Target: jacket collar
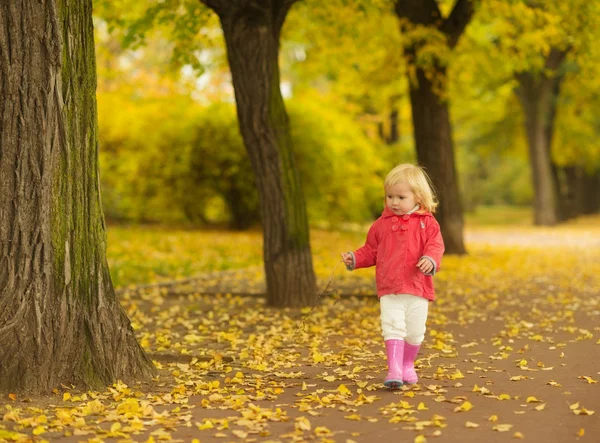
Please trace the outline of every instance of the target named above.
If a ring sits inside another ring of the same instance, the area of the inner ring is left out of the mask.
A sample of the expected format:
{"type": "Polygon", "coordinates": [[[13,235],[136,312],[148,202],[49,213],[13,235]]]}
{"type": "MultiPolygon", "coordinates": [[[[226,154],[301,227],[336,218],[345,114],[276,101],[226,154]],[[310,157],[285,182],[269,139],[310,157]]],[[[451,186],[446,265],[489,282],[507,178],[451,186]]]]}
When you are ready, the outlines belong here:
{"type": "MultiPolygon", "coordinates": [[[[388,217],[397,216],[393,211],[386,206],[382,214],[383,217],[388,217]]],[[[417,205],[414,208],[405,214],[404,215],[418,214],[422,214],[424,215],[428,213],[419,213],[420,207],[421,206],[417,205]]]]}

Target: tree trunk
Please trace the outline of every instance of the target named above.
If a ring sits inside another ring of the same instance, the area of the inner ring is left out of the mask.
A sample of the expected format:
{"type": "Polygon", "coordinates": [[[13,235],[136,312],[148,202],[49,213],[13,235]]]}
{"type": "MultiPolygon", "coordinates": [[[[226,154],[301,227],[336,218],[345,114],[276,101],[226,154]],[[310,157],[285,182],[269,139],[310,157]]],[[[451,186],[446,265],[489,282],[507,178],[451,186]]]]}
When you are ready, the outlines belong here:
{"type": "Polygon", "coordinates": [[[421,69],[417,69],[417,84],[411,82],[410,91],[414,132],[418,162],[425,167],[431,178],[440,202],[437,214],[445,244],[447,253],[454,254],[462,254],[466,252],[463,239],[463,216],[454,157],[454,149],[448,107],[433,90],[433,86],[421,69]]]}
{"type": "Polygon", "coordinates": [[[311,305],[317,300],[316,281],[312,263],[306,207],[293,151],[288,118],[281,93],[278,60],[280,31],[292,1],[276,0],[266,1],[260,7],[251,0],[241,1],[234,5],[230,2],[215,0],[203,1],[219,15],[224,34],[234,89],[240,130],[252,165],[259,194],[264,233],[264,259],[268,304],[277,307],[311,305]]]}
{"type": "Polygon", "coordinates": [[[567,189],[567,193],[569,205],[569,218],[576,217],[584,213],[585,190],[584,183],[585,170],[580,166],[569,166],[564,168],[565,176],[565,184],[567,189]]]}
{"type": "Polygon", "coordinates": [[[585,192],[584,209],[583,214],[592,214],[600,212],[600,171],[596,171],[591,174],[585,174],[583,178],[585,192]]]}
{"type": "Polygon", "coordinates": [[[96,80],[91,0],[65,2],[12,0],[0,3],[0,95],[2,101],[0,127],[0,391],[48,392],[62,384],[100,388],[118,379],[134,379],[151,375],[155,370],[136,340],[131,325],[114,292],[106,259],[106,236],[99,191],[96,102],[95,97],[96,80]]]}
{"type": "Polygon", "coordinates": [[[525,127],[527,136],[534,192],[534,224],[548,226],[556,224],[560,220],[558,201],[560,191],[557,174],[553,170],[551,155],[551,146],[554,129],[557,101],[563,76],[555,74],[569,51],[552,49],[549,54],[546,61],[546,68],[552,74],[528,72],[521,72],[516,75],[518,85],[516,92],[522,106],[525,118],[525,127]]]}
{"type": "MultiPolygon", "coordinates": [[[[450,254],[462,254],[466,253],[463,237],[463,216],[454,156],[454,148],[448,106],[443,97],[447,96],[446,68],[439,59],[434,61],[427,67],[416,65],[417,55],[424,42],[414,37],[410,46],[405,48],[405,57],[410,67],[408,70],[415,142],[418,162],[425,167],[432,180],[440,202],[437,215],[446,247],[446,252],[450,254]]],[[[448,18],[443,18],[435,0],[395,0],[395,12],[400,19],[402,32],[410,33],[415,26],[424,26],[437,29],[447,37],[447,43],[450,48],[454,48],[473,14],[473,3],[469,0],[457,0],[448,18]]]]}

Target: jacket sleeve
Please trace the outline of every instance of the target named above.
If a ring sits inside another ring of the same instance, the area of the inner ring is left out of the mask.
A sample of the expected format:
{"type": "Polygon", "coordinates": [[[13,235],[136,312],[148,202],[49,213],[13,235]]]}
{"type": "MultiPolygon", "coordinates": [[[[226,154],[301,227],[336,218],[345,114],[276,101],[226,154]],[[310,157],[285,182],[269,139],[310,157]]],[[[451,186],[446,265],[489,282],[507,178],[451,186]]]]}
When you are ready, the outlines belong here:
{"type": "Polygon", "coordinates": [[[376,222],[371,227],[368,232],[366,241],[365,245],[358,249],[353,253],[354,257],[354,269],[370,267],[376,265],[378,244],[376,233],[376,222]]]}
{"type": "Polygon", "coordinates": [[[427,224],[425,232],[426,237],[423,255],[422,257],[427,258],[432,261],[434,268],[431,272],[425,275],[434,275],[441,268],[441,261],[445,248],[439,224],[435,218],[431,217],[427,224]]]}

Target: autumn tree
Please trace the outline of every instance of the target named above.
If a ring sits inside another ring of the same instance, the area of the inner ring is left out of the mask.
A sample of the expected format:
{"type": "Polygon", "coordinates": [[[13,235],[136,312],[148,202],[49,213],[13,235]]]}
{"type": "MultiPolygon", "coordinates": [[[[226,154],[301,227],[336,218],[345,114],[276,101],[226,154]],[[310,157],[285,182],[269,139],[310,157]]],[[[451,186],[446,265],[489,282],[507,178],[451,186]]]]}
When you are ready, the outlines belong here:
{"type": "Polygon", "coordinates": [[[435,0],[395,0],[395,9],[405,41],[404,48],[405,59],[409,66],[408,71],[414,135],[418,161],[429,172],[440,201],[439,212],[437,214],[448,253],[461,254],[465,252],[463,237],[463,217],[455,163],[453,138],[448,105],[447,84],[447,68],[450,51],[455,48],[474,12],[472,0],[457,0],[449,14],[445,17],[435,0]]]}
{"type": "MultiPolygon", "coordinates": [[[[200,65],[195,56],[201,44],[200,32],[208,20],[204,5],[217,14],[224,37],[235,96],[239,127],[252,167],[259,196],[264,236],[264,261],[268,303],[275,307],[311,305],[317,298],[316,281],[312,262],[306,206],[292,144],[289,121],[280,88],[279,54],[281,29],[288,13],[295,0],[244,0],[237,2],[223,0],[163,1],[129,22],[129,41],[143,41],[145,33],[156,25],[164,30],[166,23],[172,24],[167,31],[174,47],[174,52],[185,64],[200,65]]],[[[123,18],[116,15],[109,2],[99,2],[103,16],[114,22],[124,22],[123,18]]]]}
{"type": "MultiPolygon", "coordinates": [[[[536,2],[525,0],[510,2],[492,0],[484,3],[478,14],[478,20],[486,32],[485,37],[478,39],[490,59],[499,66],[495,73],[497,83],[511,84],[521,106],[528,150],[534,196],[534,223],[538,225],[552,225],[582,211],[576,208],[574,194],[576,189],[581,189],[581,182],[587,175],[581,160],[589,156],[584,153],[594,148],[593,137],[584,142],[583,148],[570,148],[566,137],[556,137],[557,119],[561,112],[560,107],[568,104],[571,98],[565,98],[561,92],[565,82],[572,81],[595,62],[591,62],[591,53],[597,39],[598,19],[598,5],[594,2],[575,0],[564,2],[536,2]]],[[[566,132],[574,132],[563,125],[566,132]]]]}
{"type": "Polygon", "coordinates": [[[106,259],[106,235],[99,190],[96,100],[96,79],[91,0],[72,2],[48,1],[34,3],[18,0],[0,3],[0,99],[2,104],[0,121],[0,391],[46,392],[61,384],[101,387],[118,379],[142,378],[153,374],[152,364],[136,341],[132,327],[114,292],[106,259]]]}

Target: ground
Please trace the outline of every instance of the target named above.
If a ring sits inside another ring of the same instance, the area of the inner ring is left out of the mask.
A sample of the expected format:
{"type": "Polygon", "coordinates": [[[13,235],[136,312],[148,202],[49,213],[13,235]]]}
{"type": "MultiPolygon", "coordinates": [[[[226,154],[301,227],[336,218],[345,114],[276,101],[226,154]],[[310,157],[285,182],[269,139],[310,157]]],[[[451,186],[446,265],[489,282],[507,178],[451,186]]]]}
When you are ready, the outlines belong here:
{"type": "MultiPolygon", "coordinates": [[[[120,294],[140,340],[159,368],[156,379],[142,383],[120,382],[103,392],[82,392],[64,385],[46,398],[9,396],[0,407],[0,440],[69,442],[80,441],[124,441],[277,442],[311,441],[320,442],[499,442],[521,440],[532,442],[597,442],[600,426],[600,229],[594,228],[474,230],[467,233],[469,256],[445,258],[436,280],[437,300],[431,304],[427,335],[418,360],[419,383],[393,392],[384,388],[385,358],[372,270],[347,272],[335,259],[321,261],[320,288],[329,287],[312,310],[277,310],[264,306],[262,270],[257,266],[232,271],[211,273],[181,282],[122,290],[120,294]]],[[[347,249],[337,241],[330,256],[347,249]]]]}

